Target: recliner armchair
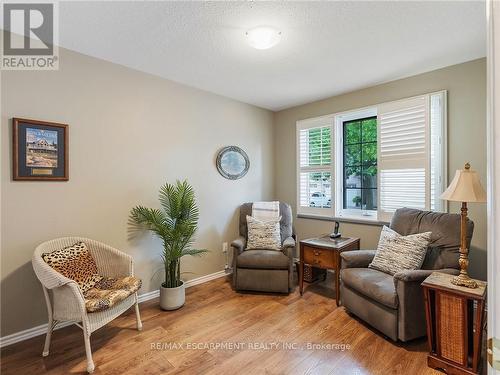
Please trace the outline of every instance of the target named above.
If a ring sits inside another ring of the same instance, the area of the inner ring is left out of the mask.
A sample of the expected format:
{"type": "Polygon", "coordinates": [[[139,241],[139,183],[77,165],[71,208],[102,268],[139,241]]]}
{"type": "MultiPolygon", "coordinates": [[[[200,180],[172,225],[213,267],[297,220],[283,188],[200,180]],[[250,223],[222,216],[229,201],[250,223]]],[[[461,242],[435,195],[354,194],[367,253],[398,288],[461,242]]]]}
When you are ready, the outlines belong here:
{"type": "Polygon", "coordinates": [[[233,285],[236,290],[288,293],[292,290],[293,276],[293,259],[295,252],[295,237],[292,225],[292,211],[290,205],[280,202],[279,207],[281,217],[280,226],[280,231],[282,243],[282,251],[274,250],[245,250],[248,234],[246,216],[252,216],[252,203],[245,203],[240,207],[239,230],[240,236],[231,243],[233,250],[233,285]]]}
{"type": "MultiPolygon", "coordinates": [[[[431,241],[429,245],[422,269],[399,272],[394,275],[387,274],[374,269],[368,268],[375,254],[375,250],[361,250],[341,253],[341,302],[346,309],[386,335],[393,340],[408,341],[426,335],[426,325],[423,294],[421,283],[433,272],[442,272],[457,275],[459,271],[460,223],[460,215],[416,210],[416,209],[403,208],[396,210],[389,227],[402,235],[407,235],[432,231],[431,241]]],[[[474,225],[472,221],[467,220],[467,247],[469,248],[472,237],[474,225]]]]}

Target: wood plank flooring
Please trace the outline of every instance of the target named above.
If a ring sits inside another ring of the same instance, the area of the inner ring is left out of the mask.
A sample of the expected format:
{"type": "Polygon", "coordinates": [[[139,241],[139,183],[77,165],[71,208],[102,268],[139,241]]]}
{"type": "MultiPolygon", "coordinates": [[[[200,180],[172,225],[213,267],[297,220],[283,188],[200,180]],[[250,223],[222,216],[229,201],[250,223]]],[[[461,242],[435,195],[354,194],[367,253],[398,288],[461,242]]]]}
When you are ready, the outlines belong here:
{"type": "MultiPolygon", "coordinates": [[[[344,308],[335,306],[333,289],[327,286],[331,281],[310,286],[301,298],[297,290],[288,296],[280,295],[242,294],[234,292],[226,279],[222,278],[187,289],[186,306],[174,312],[160,311],[157,299],[140,304],[144,329],[140,332],[135,329],[135,315],[131,310],[92,335],[91,340],[94,361],[96,366],[95,374],[218,374],[357,374],[441,374],[426,366],[426,340],[417,340],[407,344],[395,344],[347,313],[344,308]],[[308,344],[330,344],[331,347],[308,348],[308,344]],[[173,344],[184,345],[174,349],[173,344]],[[344,349],[332,345],[344,345],[344,349]],[[215,345],[227,345],[222,348],[215,345]]],[[[1,371],[2,375],[19,374],[86,374],[85,352],[81,330],[73,326],[54,331],[49,357],[41,357],[44,337],[41,336],[1,349],[1,371]]]]}

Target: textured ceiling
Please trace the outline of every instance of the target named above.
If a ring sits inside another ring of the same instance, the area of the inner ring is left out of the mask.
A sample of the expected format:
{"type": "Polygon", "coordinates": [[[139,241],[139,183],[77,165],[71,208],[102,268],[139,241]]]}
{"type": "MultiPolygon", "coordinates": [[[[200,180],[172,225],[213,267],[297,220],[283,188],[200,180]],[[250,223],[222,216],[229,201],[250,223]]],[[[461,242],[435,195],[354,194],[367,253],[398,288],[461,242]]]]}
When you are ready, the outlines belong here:
{"type": "Polygon", "coordinates": [[[255,105],[273,110],[277,110],[384,82],[485,56],[485,2],[423,2],[379,2],[60,2],[60,44],[64,47],[255,105]],[[246,30],[259,25],[270,25],[282,30],[282,42],[270,50],[255,50],[246,43],[244,34],[246,30]]]}

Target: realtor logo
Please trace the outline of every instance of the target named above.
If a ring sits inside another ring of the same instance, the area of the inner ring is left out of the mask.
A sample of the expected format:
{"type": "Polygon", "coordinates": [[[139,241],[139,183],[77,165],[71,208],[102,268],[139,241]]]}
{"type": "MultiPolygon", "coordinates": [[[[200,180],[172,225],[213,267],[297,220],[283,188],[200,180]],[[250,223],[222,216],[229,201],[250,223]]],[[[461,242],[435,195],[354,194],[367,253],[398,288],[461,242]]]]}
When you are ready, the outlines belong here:
{"type": "Polygon", "coordinates": [[[56,38],[57,34],[57,25],[56,21],[57,9],[56,10],[57,3],[28,3],[4,2],[2,7],[3,15],[3,42],[1,68],[8,70],[51,70],[58,69],[57,42],[56,38]]]}

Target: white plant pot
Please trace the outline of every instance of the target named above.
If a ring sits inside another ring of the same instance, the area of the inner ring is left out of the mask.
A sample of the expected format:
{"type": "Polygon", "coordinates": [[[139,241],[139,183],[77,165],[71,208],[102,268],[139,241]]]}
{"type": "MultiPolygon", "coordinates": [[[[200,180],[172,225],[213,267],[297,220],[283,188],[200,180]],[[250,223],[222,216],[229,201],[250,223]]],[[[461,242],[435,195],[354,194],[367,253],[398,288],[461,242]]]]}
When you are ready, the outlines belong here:
{"type": "Polygon", "coordinates": [[[164,310],[175,310],[183,306],[185,302],[185,287],[184,282],[180,281],[183,283],[178,287],[172,288],[166,288],[161,285],[160,292],[160,307],[164,310]]]}

